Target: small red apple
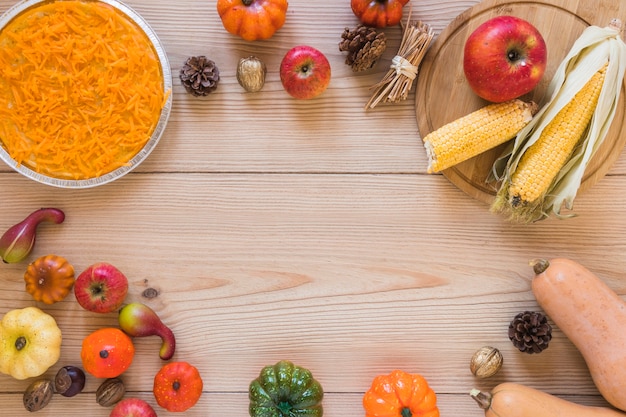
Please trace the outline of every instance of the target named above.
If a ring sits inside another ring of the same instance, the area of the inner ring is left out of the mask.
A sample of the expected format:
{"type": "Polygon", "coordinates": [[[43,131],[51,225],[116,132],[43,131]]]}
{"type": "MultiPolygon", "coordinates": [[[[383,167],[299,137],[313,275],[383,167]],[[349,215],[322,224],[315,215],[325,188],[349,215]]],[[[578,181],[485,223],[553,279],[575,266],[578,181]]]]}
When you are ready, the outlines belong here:
{"type": "Polygon", "coordinates": [[[126,297],[128,290],[128,281],[125,275],[113,265],[105,262],[100,262],[90,266],[77,277],[74,286],[75,297],[78,303],[86,310],[99,313],[109,313],[118,310],[122,305],[126,297]]]}
{"type": "Polygon", "coordinates": [[[152,406],[145,401],[137,398],[126,398],[118,402],[112,410],[109,417],[157,417],[156,412],[152,406]]]}
{"type": "Polygon", "coordinates": [[[470,86],[478,96],[491,102],[502,102],[517,98],[533,90],[541,80],[545,71],[547,62],[547,50],[545,42],[537,28],[527,21],[513,16],[503,15],[491,19],[483,23],[471,33],[465,44],[463,63],[465,76],[470,86]]]}
{"type": "Polygon", "coordinates": [[[282,59],[280,67],[280,76],[283,87],[291,96],[297,99],[310,99],[316,97],[325,91],[330,82],[331,76],[331,69],[329,61],[323,53],[317,49],[307,45],[299,45],[289,50],[282,59]]]}

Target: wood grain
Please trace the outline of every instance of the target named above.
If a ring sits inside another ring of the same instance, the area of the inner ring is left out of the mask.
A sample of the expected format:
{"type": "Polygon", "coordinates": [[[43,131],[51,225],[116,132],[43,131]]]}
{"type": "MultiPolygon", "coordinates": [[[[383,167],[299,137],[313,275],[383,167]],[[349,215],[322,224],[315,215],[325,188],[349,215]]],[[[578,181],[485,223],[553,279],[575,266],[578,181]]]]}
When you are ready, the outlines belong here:
{"type": "MultiPolygon", "coordinates": [[[[129,300],[150,304],[174,331],[179,345],[175,358],[198,366],[206,383],[201,401],[186,416],[247,415],[247,386],[263,366],[286,358],[309,368],[324,386],[326,416],[362,417],[361,397],[375,375],[398,368],[423,374],[436,390],[443,416],[483,416],[467,393],[473,386],[487,389],[502,381],[522,382],[580,403],[603,404],[580,355],[557,328],[548,351],[534,356],[518,353],[507,338],[508,322],[521,310],[538,308],[529,288],[529,259],[568,255],[600,275],[620,296],[626,296],[625,223],[622,212],[626,202],[626,164],[622,156],[608,174],[575,202],[577,217],[563,221],[553,219],[527,226],[513,225],[488,212],[487,205],[466,195],[442,175],[428,175],[415,115],[415,91],[406,102],[363,110],[370,87],[386,73],[385,60],[365,74],[352,74],[337,46],[343,27],[357,24],[347,2],[291,0],[287,24],[272,40],[246,44],[224,32],[212,3],[183,0],[176,2],[133,0],[127,3],[148,20],[165,45],[175,76],[187,55],[203,53],[216,58],[224,76],[215,94],[200,100],[186,95],[176,78],[171,121],[159,146],[137,170],[111,184],[88,190],[63,190],[39,185],[4,167],[0,168],[0,229],[10,226],[38,207],[57,206],[68,215],[63,225],[41,225],[35,249],[26,262],[52,252],[66,257],[80,271],[101,259],[115,264],[130,278],[129,300]],[[282,52],[298,42],[308,42],[328,53],[334,76],[328,91],[310,103],[291,100],[281,88],[276,70],[282,52]],[[252,53],[262,56],[269,66],[268,82],[261,93],[245,94],[236,82],[234,73],[238,57],[252,53]],[[479,382],[470,374],[468,362],[474,351],[486,343],[499,347],[505,355],[505,366],[496,377],[479,382]],[[146,288],[156,288],[158,296],[149,300],[141,296],[146,288]]],[[[115,314],[99,315],[82,310],[72,296],[50,307],[33,302],[25,292],[22,278],[26,263],[0,265],[0,312],[36,304],[56,317],[64,335],[61,361],[45,374],[52,377],[60,365],[78,364],[81,339],[96,328],[116,325],[115,314]]],[[[161,365],[158,338],[136,339],[137,356],[124,378],[130,394],[155,403],[151,393],[153,376],[161,365]]],[[[109,410],[96,405],[94,392],[101,381],[89,377],[84,393],[70,399],[56,397],[39,416],[108,416],[109,410]]],[[[438,33],[476,1],[412,1],[413,14],[431,23],[438,33]]],[[[21,394],[28,384],[0,374],[0,402],[5,416],[25,416],[21,394]]],[[[389,28],[388,63],[399,43],[399,29],[389,28]]],[[[1,11],[13,3],[0,0],[1,11]]],[[[160,416],[175,415],[157,408],[160,416]]]]}

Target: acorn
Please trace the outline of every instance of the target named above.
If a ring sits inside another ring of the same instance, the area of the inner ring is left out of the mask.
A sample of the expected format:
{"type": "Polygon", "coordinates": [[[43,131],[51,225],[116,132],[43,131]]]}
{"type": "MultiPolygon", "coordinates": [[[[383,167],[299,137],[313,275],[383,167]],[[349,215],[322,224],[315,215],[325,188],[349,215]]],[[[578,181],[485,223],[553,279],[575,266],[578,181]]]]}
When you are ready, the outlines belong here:
{"type": "Polygon", "coordinates": [[[267,71],[265,63],[255,56],[248,56],[250,57],[240,59],[237,68],[236,78],[240,85],[248,92],[256,92],[261,90],[264,85],[267,71]]]}

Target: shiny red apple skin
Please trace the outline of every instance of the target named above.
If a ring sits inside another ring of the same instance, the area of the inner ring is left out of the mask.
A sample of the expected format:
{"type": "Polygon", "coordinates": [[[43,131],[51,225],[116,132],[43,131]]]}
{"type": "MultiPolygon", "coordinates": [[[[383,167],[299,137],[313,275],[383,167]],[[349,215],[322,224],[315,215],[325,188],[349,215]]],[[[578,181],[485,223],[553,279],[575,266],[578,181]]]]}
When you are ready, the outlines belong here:
{"type": "Polygon", "coordinates": [[[313,47],[306,45],[298,45],[289,50],[282,59],[280,66],[280,79],[285,90],[294,98],[304,100],[316,97],[323,93],[327,88],[330,82],[331,76],[331,67],[329,62],[325,55],[319,50],[313,47]]]}
{"type": "Polygon", "coordinates": [[[502,102],[517,98],[533,90],[539,83],[544,75],[547,63],[547,49],[545,41],[538,29],[528,21],[513,16],[503,15],[490,19],[482,24],[471,33],[466,42],[464,48],[463,67],[466,78],[473,91],[480,97],[491,102],[502,102]]]}
{"type": "Polygon", "coordinates": [[[153,407],[145,401],[137,398],[126,398],[118,402],[112,410],[109,417],[157,417],[157,414],[153,407]]]}
{"type": "Polygon", "coordinates": [[[119,310],[123,303],[127,295],[128,289],[128,281],[125,275],[121,271],[111,264],[104,262],[100,262],[90,266],[81,273],[76,279],[74,286],[74,291],[77,302],[86,310],[98,313],[110,313],[119,310]]]}

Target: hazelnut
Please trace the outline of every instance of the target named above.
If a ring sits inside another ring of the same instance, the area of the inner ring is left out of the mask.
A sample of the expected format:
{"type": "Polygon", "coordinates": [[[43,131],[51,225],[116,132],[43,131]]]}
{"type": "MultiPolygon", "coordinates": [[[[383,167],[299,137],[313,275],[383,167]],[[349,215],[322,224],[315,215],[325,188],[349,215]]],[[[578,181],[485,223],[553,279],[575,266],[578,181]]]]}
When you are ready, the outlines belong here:
{"type": "Polygon", "coordinates": [[[470,362],[470,370],[477,378],[486,378],[495,375],[500,369],[503,363],[503,357],[500,351],[496,348],[489,346],[484,346],[475,352],[470,362]]]}

